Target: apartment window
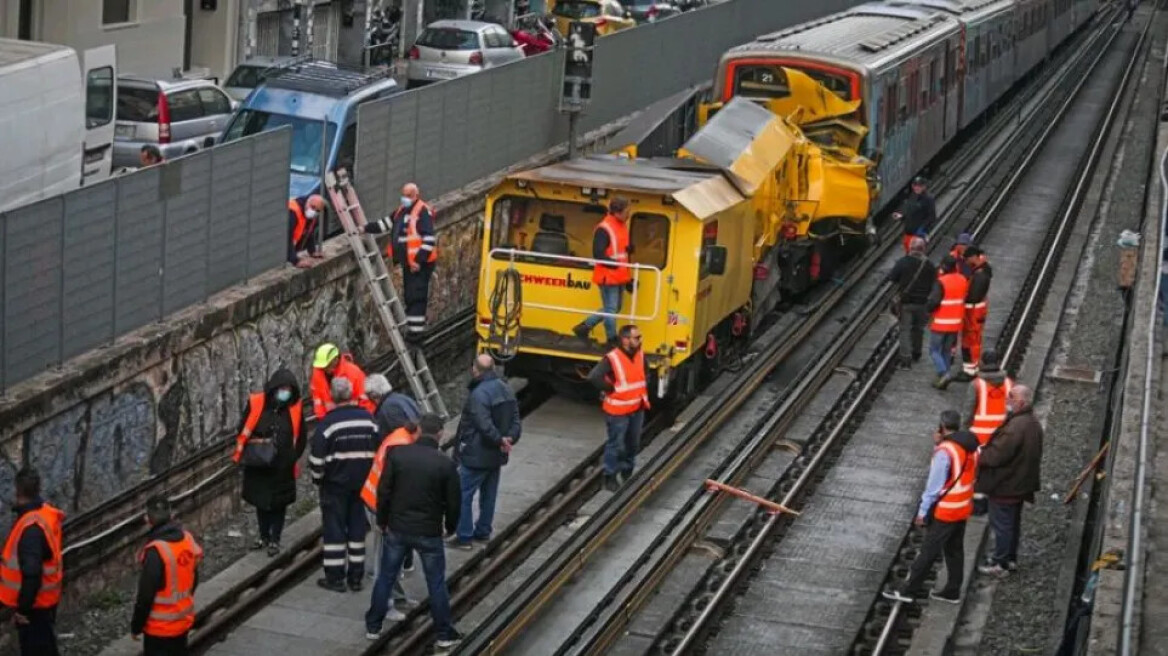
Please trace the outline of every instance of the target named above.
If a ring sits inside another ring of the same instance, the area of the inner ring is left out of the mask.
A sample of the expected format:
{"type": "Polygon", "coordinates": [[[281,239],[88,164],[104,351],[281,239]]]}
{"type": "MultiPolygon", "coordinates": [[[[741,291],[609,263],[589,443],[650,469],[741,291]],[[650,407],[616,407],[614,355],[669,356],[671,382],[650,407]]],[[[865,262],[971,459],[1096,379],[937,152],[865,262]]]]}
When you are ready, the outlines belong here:
{"type": "Polygon", "coordinates": [[[127,23],[134,21],[133,12],[135,0],[102,0],[103,4],[102,23],[105,25],[127,23]]]}

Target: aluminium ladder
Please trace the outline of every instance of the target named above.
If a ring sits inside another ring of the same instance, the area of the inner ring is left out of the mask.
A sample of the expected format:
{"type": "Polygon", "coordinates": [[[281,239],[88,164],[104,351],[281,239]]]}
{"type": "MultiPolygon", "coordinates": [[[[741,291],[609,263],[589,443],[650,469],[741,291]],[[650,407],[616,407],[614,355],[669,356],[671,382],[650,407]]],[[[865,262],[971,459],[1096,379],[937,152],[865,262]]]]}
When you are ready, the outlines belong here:
{"type": "Polygon", "coordinates": [[[401,328],[406,325],[405,310],[392,282],[390,271],[373,236],[363,232],[367,221],[355,190],[346,170],[340,169],[326,174],[326,185],[333,206],[340,220],[358,263],[369,285],[376,310],[388,335],[415,396],[424,410],[438,414],[445,422],[449,416],[432,372],[426,361],[421,348],[408,344],[401,334],[401,328]]]}

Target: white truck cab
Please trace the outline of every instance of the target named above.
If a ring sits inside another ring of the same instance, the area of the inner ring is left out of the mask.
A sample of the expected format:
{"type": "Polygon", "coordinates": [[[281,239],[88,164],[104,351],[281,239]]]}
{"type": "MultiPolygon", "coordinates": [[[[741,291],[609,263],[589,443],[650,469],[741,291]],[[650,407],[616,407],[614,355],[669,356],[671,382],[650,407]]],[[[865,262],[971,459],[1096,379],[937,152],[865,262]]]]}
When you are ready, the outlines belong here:
{"type": "Polygon", "coordinates": [[[111,45],[85,51],[81,56],[71,48],[59,45],[0,38],[0,212],[22,206],[108,178],[111,172],[116,106],[116,48],[111,45]]]}

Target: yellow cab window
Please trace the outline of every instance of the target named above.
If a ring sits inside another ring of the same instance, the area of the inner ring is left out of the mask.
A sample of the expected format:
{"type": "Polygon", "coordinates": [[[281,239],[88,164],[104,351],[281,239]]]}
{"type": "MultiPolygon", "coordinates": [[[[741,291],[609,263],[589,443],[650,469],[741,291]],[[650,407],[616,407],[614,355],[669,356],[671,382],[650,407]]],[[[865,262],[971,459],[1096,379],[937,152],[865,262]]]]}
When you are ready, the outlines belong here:
{"type": "Polygon", "coordinates": [[[518,196],[509,196],[495,202],[493,209],[491,236],[493,249],[512,249],[529,253],[522,255],[499,253],[494,255],[495,259],[505,259],[564,267],[588,269],[592,267],[591,263],[568,260],[563,257],[588,259],[592,257],[592,238],[595,227],[605,216],[606,210],[603,205],[518,196]]]}
{"type": "Polygon", "coordinates": [[[666,216],[656,214],[636,213],[631,217],[629,235],[633,250],[630,256],[630,260],[635,263],[663,269],[667,263],[669,248],[669,232],[670,222],[666,216]]]}
{"type": "Polygon", "coordinates": [[[702,247],[700,258],[699,279],[705,279],[709,274],[708,257],[709,247],[717,244],[718,226],[718,222],[714,221],[707,224],[703,227],[702,247]]]}

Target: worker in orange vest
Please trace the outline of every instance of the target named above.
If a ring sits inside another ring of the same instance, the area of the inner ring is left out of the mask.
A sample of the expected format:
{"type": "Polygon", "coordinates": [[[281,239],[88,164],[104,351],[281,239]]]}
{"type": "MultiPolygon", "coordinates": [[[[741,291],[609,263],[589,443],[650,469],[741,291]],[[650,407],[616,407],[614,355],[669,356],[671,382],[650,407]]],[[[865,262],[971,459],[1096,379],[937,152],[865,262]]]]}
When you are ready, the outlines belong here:
{"type": "Polygon", "coordinates": [[[289,243],[287,257],[289,263],[301,268],[308,268],[312,263],[309,259],[302,260],[299,256],[299,251],[308,251],[310,258],[318,259],[322,256],[321,250],[317,237],[317,225],[326,208],[324,198],[316,193],[303,200],[292,198],[288,200],[289,222],[289,243]]]}
{"type": "MultiPolygon", "coordinates": [[[[376,525],[377,499],[377,492],[389,453],[393,448],[414,443],[420,434],[419,426],[413,422],[409,422],[397,428],[382,440],[361,492],[361,498],[368,510],[371,525],[376,525]]],[[[383,577],[381,567],[383,542],[380,532],[374,531],[375,540],[373,577],[375,581],[372,593],[373,600],[379,600],[387,609],[386,619],[390,621],[399,621],[405,618],[405,614],[389,603],[391,591],[394,603],[408,604],[409,600],[399,578],[391,583],[387,571],[383,577]]],[[[407,557],[412,561],[413,550],[407,552],[407,557]]],[[[380,602],[374,601],[374,606],[380,602]]]]}
{"type": "Polygon", "coordinates": [[[401,265],[403,278],[403,297],[407,319],[407,329],[406,338],[413,343],[420,343],[425,333],[429,291],[430,284],[438,257],[438,250],[434,210],[420,198],[419,190],[416,184],[408,183],[402,187],[400,205],[391,216],[374,223],[367,223],[364,231],[370,234],[391,233],[391,241],[386,254],[401,265]]]}
{"type": "Polygon", "coordinates": [[[633,280],[632,269],[628,267],[631,247],[627,223],[629,216],[629,200],[616,195],[609,203],[608,212],[595,228],[593,235],[592,257],[596,262],[593,267],[592,282],[599,290],[601,302],[600,314],[593,314],[573,328],[574,335],[583,340],[590,341],[590,333],[597,324],[604,322],[607,345],[615,348],[617,339],[616,316],[620,311],[622,303],[622,290],[632,291],[633,280]]]}
{"type": "Polygon", "coordinates": [[[202,549],[189,532],[185,531],[173,518],[169,501],[165,496],[155,496],[148,500],[146,506],[146,521],[150,528],[148,540],[139,557],[142,568],[139,578],[137,598],[131,621],[131,635],[137,641],[144,635],[144,656],[184,656],[188,653],[187,636],[194,624],[196,613],[194,595],[198,582],[198,568],[203,555],[202,549]]]}
{"type": "Polygon", "coordinates": [[[941,274],[935,283],[927,305],[932,315],[930,327],[930,352],[938,377],[934,385],[937,389],[944,389],[951,380],[950,370],[953,351],[963,324],[965,299],[969,283],[956,269],[956,259],[947,254],[942,260],[940,267],[941,274]]]}
{"type": "Polygon", "coordinates": [[[930,592],[930,598],[948,603],[958,603],[963,580],[964,564],[964,538],[966,523],[973,510],[973,496],[978,464],[978,446],[976,438],[970,432],[959,430],[961,415],[952,409],[941,413],[940,424],[933,435],[935,450],[925,490],[922,496],[914,524],[927,529],[921,549],[911,564],[908,579],[902,585],[894,585],[883,593],[886,598],[912,603],[920,594],[919,588],[929,573],[935,560],[943,554],[947,571],[945,584],[941,590],[930,592]]]}
{"type": "Polygon", "coordinates": [[[354,363],[351,354],[342,354],[334,344],[326,343],[318,347],[314,355],[312,376],[310,383],[314,415],[318,420],[335,408],[330,389],[332,379],[338,377],[347,378],[352,384],[354,398],[359,406],[372,413],[376,411],[376,406],[365,393],[365,373],[354,363]]]}
{"type": "Polygon", "coordinates": [[[299,461],[308,443],[304,436],[303,403],[298,382],[290,369],[282,367],[269,378],[262,391],[250,394],[242,413],[243,417],[232,458],[243,470],[242,499],[257,510],[258,535],[252,549],[266,549],[268,556],[278,555],[288,507],[296,501],[299,461]]]}
{"type": "Polygon", "coordinates": [[[966,407],[969,411],[967,423],[968,428],[977,438],[982,447],[989,441],[995,430],[1005,423],[1007,417],[1006,400],[1015,383],[1000,367],[998,356],[995,350],[988,349],[982,353],[979,373],[970,386],[966,398],[966,407]]]}
{"type": "Polygon", "coordinates": [[[602,410],[605,415],[607,438],[603,460],[605,490],[614,491],[632,475],[639,446],[645,411],[650,409],[641,332],[635,325],[625,325],[619,331],[619,346],[613,349],[602,358],[589,374],[589,381],[602,392],[602,410]]]}
{"type": "Polygon", "coordinates": [[[978,374],[978,363],[980,359],[986,319],[988,315],[988,295],[992,278],[992,272],[983,250],[976,246],[969,246],[965,252],[965,261],[969,269],[969,286],[966,294],[961,343],[962,363],[961,380],[969,380],[978,374]]]}
{"type": "Polygon", "coordinates": [[[16,625],[21,656],[55,656],[59,654],[55,632],[56,614],[61,595],[63,575],[62,548],[62,526],[65,513],[42,501],[40,475],[32,468],[23,468],[15,475],[15,495],[13,509],[17,514],[17,518],[7,538],[0,563],[0,604],[14,610],[13,620],[16,625]]]}

